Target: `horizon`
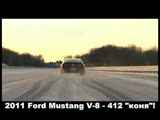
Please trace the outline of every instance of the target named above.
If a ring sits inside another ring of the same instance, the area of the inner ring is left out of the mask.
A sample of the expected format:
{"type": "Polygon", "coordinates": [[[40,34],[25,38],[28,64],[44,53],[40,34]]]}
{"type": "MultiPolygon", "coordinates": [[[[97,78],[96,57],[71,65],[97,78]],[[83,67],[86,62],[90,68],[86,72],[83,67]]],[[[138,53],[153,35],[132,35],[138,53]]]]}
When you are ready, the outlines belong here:
{"type": "MultiPolygon", "coordinates": [[[[135,46],[134,45],[126,46],[118,46],[110,44],[106,45],[104,45],[96,48],[92,48],[88,51],[90,52],[90,50],[95,49],[96,49],[106,46],[110,46],[110,45],[115,47],[119,47],[128,48],[131,46],[137,47],[135,48],[139,48],[143,51],[145,51],[155,49],[158,51],[158,48],[154,47],[147,49],[144,50],[140,47],[135,46]]],[[[42,56],[44,60],[45,63],[53,62],[62,61],[68,57],[69,56],[69,57],[76,58],[76,54],[75,56],[68,55],[67,57],[66,55],[63,59],[58,59],[54,61],[45,61],[44,56],[42,56]]],[[[28,54],[33,55],[33,54],[28,52],[20,53],[17,51],[13,50],[9,48],[6,48],[2,46],[2,48],[12,50],[10,51],[17,52],[19,54],[28,54]]],[[[36,55],[40,55],[42,54],[38,54],[36,55]]],[[[84,54],[86,54],[85,52],[84,54]]],[[[78,55],[78,54],[77,53],[77,55],[78,55]]],[[[82,55],[82,54],[81,53],[81,55],[82,55]]]]}
{"type": "Polygon", "coordinates": [[[147,50],[153,48],[158,49],[158,19],[2,19],[2,45],[3,47],[17,52],[21,54],[24,53],[29,53],[33,55],[42,55],[46,63],[47,62],[53,62],[59,60],[63,60],[64,57],[69,56],[81,55],[89,52],[93,48],[97,48],[108,45],[112,45],[116,46],[125,47],[132,45],[142,48],[142,50],[147,50]]]}

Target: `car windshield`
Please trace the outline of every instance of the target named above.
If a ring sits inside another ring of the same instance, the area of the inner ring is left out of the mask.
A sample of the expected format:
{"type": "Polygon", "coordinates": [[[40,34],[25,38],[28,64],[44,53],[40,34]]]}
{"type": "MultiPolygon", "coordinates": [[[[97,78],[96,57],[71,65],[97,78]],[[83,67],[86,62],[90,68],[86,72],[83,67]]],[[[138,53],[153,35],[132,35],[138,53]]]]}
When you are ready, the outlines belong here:
{"type": "Polygon", "coordinates": [[[63,68],[78,67],[80,67],[84,66],[80,63],[73,62],[71,63],[67,62],[69,63],[65,63],[63,64],[63,68]]]}

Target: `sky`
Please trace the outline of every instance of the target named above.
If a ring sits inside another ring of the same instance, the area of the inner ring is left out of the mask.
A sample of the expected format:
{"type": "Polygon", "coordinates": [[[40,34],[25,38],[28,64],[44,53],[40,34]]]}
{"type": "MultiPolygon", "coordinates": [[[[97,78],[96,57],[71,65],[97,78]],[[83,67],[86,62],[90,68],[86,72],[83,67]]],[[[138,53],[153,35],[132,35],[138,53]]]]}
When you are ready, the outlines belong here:
{"type": "Polygon", "coordinates": [[[17,52],[22,53],[29,53],[35,55],[41,54],[46,62],[61,60],[66,56],[73,55],[71,56],[80,55],[86,53],[92,48],[100,47],[106,45],[126,46],[133,45],[140,47],[144,50],[146,50],[154,47],[158,48],[158,19],[2,19],[2,47],[8,48],[17,52]]]}

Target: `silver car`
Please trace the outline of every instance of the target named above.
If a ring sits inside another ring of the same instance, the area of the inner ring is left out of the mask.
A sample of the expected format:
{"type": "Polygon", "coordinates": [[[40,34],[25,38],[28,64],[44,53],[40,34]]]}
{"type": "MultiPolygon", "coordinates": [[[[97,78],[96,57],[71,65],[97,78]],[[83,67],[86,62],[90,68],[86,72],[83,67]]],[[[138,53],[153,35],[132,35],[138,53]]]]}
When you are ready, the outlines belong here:
{"type": "Polygon", "coordinates": [[[75,59],[72,58],[68,58],[70,59],[65,59],[63,63],[62,62],[61,66],[60,70],[61,68],[61,73],[80,73],[80,75],[84,75],[85,73],[85,66],[82,60],[81,59],[73,58],[75,59]]]}

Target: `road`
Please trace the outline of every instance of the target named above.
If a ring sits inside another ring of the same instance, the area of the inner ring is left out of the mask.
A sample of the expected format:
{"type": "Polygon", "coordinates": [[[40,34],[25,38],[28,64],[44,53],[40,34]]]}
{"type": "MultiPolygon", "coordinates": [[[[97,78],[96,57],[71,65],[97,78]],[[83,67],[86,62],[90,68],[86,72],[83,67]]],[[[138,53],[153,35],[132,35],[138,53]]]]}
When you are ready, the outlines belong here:
{"type": "Polygon", "coordinates": [[[35,68],[15,68],[10,69],[6,69],[2,69],[2,100],[5,101],[158,101],[158,73],[143,73],[125,72],[121,72],[105,71],[86,69],[86,75],[82,76],[78,74],[70,73],[71,74],[64,73],[66,74],[60,74],[59,69],[53,69],[45,68],[41,69],[35,68]]]}

